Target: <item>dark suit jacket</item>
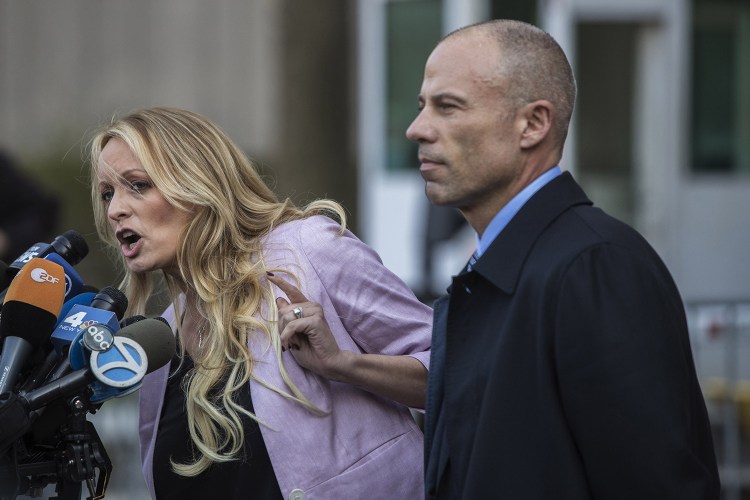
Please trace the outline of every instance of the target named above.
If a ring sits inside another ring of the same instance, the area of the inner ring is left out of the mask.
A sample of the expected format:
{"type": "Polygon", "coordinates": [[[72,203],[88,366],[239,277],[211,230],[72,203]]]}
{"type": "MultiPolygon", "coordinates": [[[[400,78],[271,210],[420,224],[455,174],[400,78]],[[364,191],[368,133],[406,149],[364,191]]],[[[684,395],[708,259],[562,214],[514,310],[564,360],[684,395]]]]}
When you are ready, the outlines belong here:
{"type": "Polygon", "coordinates": [[[30,177],[25,174],[10,156],[0,150],[0,230],[5,232],[9,240],[9,246],[5,252],[0,254],[0,259],[10,264],[34,243],[46,241],[50,238],[57,225],[59,218],[59,203],[58,199],[30,177]]]}
{"type": "Polygon", "coordinates": [[[536,192],[471,269],[454,277],[449,296],[435,303],[435,324],[425,426],[426,493],[428,498],[531,500],[616,500],[719,499],[719,482],[709,423],[690,348],[683,303],[668,270],[648,243],[634,230],[594,207],[567,172],[536,192]]]}

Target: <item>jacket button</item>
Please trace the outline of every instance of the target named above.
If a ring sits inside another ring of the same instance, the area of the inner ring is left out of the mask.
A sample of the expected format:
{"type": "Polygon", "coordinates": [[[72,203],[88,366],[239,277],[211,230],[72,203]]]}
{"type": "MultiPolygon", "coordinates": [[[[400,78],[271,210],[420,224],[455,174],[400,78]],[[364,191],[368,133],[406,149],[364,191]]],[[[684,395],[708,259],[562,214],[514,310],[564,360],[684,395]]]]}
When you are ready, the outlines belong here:
{"type": "Polygon", "coordinates": [[[302,489],[296,488],[290,492],[290,493],[288,497],[289,500],[304,500],[305,498],[305,493],[302,489]]]}

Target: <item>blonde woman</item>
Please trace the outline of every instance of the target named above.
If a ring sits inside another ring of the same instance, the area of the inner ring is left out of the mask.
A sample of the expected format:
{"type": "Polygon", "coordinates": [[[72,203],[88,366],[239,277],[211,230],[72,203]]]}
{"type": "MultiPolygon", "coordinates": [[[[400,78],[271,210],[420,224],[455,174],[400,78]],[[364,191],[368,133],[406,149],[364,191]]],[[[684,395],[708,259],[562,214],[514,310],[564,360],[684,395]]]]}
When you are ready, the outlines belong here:
{"type": "Polygon", "coordinates": [[[410,499],[422,497],[422,436],[408,409],[424,407],[431,326],[431,310],[419,302],[406,285],[384,267],[375,252],[346,230],[343,209],[333,201],[319,200],[299,209],[289,201],[279,201],[258,175],[251,163],[226,134],[205,117],[180,109],[151,107],[115,119],[96,133],[91,142],[92,196],[96,225],[101,238],[115,249],[124,267],[123,287],[130,301],[129,315],[142,314],[159,276],[163,277],[173,304],[164,314],[173,324],[179,344],[173,363],[148,375],[140,392],[140,437],[144,476],[153,498],[304,498],[308,499],[371,498],[410,499]]]}

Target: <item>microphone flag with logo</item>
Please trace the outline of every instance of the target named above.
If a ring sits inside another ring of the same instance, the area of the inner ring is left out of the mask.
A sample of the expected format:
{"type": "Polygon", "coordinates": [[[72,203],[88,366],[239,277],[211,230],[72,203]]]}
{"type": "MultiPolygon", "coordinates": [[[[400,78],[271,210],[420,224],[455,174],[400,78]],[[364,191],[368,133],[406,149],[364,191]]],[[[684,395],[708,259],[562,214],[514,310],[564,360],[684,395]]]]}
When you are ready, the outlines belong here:
{"type": "MultiPolygon", "coordinates": [[[[72,265],[78,264],[88,253],[88,246],[84,238],[77,232],[73,230],[69,230],[58,236],[50,243],[35,243],[5,269],[5,276],[0,281],[5,281],[11,283],[14,278],[26,264],[34,258],[42,258],[52,253],[56,253],[72,265]]],[[[0,293],[0,302],[3,301],[8,290],[3,287],[0,293]]]]}
{"type": "Polygon", "coordinates": [[[81,367],[70,373],[23,395],[23,397],[31,410],[36,410],[56,400],[74,394],[88,386],[92,391],[91,402],[101,402],[112,397],[125,395],[139,388],[144,375],[164,366],[173,358],[176,345],[174,335],[170,327],[164,322],[157,319],[147,319],[125,327],[115,336],[111,348],[113,352],[111,356],[102,355],[107,351],[94,351],[81,367]],[[109,387],[113,392],[97,394],[97,385],[109,387]]]}
{"type": "Polygon", "coordinates": [[[63,304],[65,285],[64,269],[58,264],[41,258],[33,258],[23,268],[11,283],[0,311],[0,336],[3,340],[2,354],[0,358],[0,394],[13,389],[17,378],[22,371],[29,356],[49,339],[63,304]]]}
{"type": "Polygon", "coordinates": [[[123,327],[114,337],[114,345],[118,348],[103,352],[92,352],[90,361],[92,370],[98,381],[92,385],[93,393],[91,402],[101,402],[114,397],[121,397],[140,388],[141,384],[133,385],[134,381],[142,377],[139,372],[149,373],[171,361],[175,352],[176,344],[171,328],[163,318],[145,318],[140,322],[135,322],[123,327]],[[146,366],[141,366],[139,356],[141,352],[145,353],[146,366]]]}
{"type": "Polygon", "coordinates": [[[52,334],[52,342],[56,349],[62,354],[66,347],[70,345],[82,330],[96,323],[104,325],[114,333],[118,331],[120,327],[119,322],[128,306],[128,301],[123,292],[114,287],[109,286],[104,288],[91,299],[89,303],[80,303],[74,296],[73,304],[59,320],[52,334]]]}
{"type": "Polygon", "coordinates": [[[60,323],[67,317],[68,313],[73,306],[77,304],[84,305],[89,305],[99,290],[89,285],[82,285],[80,293],[68,299],[67,294],[51,337],[51,341],[53,348],[47,354],[44,360],[37,363],[18,390],[21,392],[27,392],[38,387],[42,383],[50,376],[56,378],[63,375],[69,371],[70,367],[67,361],[67,353],[71,340],[64,338],[56,338],[55,334],[60,323]],[[54,369],[56,373],[52,373],[54,369]]]}
{"type": "Polygon", "coordinates": [[[42,258],[52,253],[57,253],[72,265],[77,265],[89,252],[88,246],[84,238],[77,232],[73,230],[69,230],[56,237],[50,244],[41,242],[33,244],[28,250],[11,263],[7,272],[14,273],[18,273],[32,258],[42,258]]]}
{"type": "Polygon", "coordinates": [[[74,267],[57,253],[51,253],[45,257],[45,259],[59,264],[63,268],[65,275],[65,300],[68,300],[78,294],[83,285],[83,280],[77,271],[73,268],[74,267]]]}

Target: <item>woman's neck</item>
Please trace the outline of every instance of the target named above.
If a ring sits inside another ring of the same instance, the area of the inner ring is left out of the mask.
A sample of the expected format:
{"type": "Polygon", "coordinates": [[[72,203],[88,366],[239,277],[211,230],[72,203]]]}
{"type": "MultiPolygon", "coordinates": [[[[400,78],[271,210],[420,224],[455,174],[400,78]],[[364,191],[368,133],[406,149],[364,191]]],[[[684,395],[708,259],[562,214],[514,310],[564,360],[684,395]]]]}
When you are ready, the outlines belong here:
{"type": "Polygon", "coordinates": [[[208,321],[201,315],[197,297],[192,293],[193,297],[186,294],[184,305],[184,311],[181,322],[180,340],[183,344],[190,355],[194,359],[204,346],[208,332],[208,321]]]}

